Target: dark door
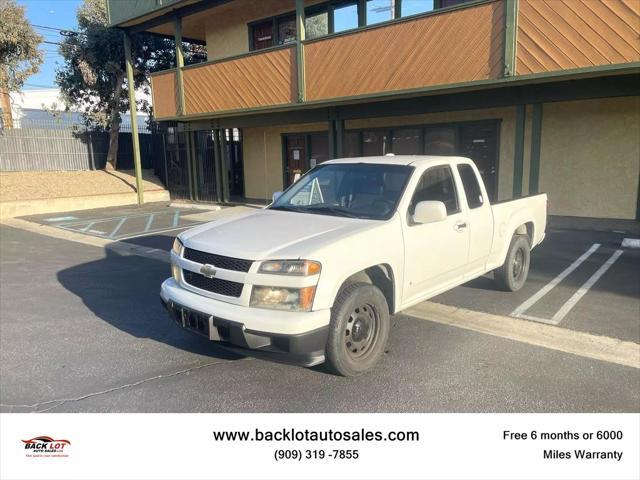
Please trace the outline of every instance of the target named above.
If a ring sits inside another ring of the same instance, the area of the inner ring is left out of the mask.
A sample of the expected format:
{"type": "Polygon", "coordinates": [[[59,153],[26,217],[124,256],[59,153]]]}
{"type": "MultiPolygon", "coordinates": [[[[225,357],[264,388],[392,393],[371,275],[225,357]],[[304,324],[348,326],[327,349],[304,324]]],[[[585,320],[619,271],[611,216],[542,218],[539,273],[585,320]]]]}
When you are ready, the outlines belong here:
{"type": "Polygon", "coordinates": [[[208,130],[194,132],[195,144],[194,153],[195,159],[196,179],[195,183],[196,189],[196,198],[201,201],[212,202],[217,201],[217,185],[215,171],[215,160],[213,131],[208,130]]]}
{"type": "Polygon", "coordinates": [[[274,38],[273,23],[270,19],[268,21],[257,24],[252,27],[252,32],[253,50],[257,50],[270,47],[274,45],[274,38]]]}
{"type": "Polygon", "coordinates": [[[471,158],[476,164],[481,174],[491,201],[497,197],[497,178],[498,144],[498,123],[490,122],[490,123],[462,125],[460,129],[460,155],[471,158]]]}
{"type": "Polygon", "coordinates": [[[308,161],[306,154],[306,144],[304,135],[289,135],[285,137],[285,154],[286,166],[285,175],[287,186],[291,185],[294,181],[297,174],[303,175],[309,168],[308,161]]]}

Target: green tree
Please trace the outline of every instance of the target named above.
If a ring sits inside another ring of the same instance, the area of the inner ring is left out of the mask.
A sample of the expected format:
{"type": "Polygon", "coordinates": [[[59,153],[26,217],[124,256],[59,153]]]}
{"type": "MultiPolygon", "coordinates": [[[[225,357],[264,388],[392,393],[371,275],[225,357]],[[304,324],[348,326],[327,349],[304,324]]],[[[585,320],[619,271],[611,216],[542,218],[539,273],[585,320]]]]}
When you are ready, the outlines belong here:
{"type": "Polygon", "coordinates": [[[37,72],[43,60],[43,52],[37,49],[43,39],[34,30],[25,17],[24,7],[16,5],[14,0],[0,0],[0,106],[6,116],[5,121],[11,122],[9,92],[15,92],[20,91],[24,83],[29,76],[37,72]]]}
{"type": "MultiPolygon", "coordinates": [[[[118,138],[122,119],[122,114],[129,110],[128,87],[126,77],[125,56],[122,30],[109,27],[105,0],[85,0],[77,11],[78,33],[65,38],[61,44],[60,51],[65,61],[62,67],[56,72],[56,81],[59,86],[67,108],[74,106],[80,110],[88,127],[108,130],[110,134],[109,148],[107,158],[107,168],[115,168],[117,164],[118,138]]],[[[175,65],[175,45],[172,40],[149,34],[137,34],[132,37],[132,57],[134,65],[134,82],[136,91],[150,94],[149,74],[154,71],[163,70],[175,65]]],[[[140,111],[151,113],[151,107],[146,99],[139,99],[136,106],[140,111]]],[[[196,48],[188,51],[190,60],[198,55],[196,48]]]]}

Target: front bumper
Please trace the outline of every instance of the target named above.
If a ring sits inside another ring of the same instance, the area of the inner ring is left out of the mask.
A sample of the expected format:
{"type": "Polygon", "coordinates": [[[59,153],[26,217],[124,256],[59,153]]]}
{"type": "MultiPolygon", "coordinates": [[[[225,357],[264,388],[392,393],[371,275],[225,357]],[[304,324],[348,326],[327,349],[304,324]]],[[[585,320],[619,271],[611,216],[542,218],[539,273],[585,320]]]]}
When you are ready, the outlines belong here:
{"type": "Polygon", "coordinates": [[[171,278],[163,283],[161,290],[161,300],[170,315],[177,324],[187,330],[205,337],[228,349],[244,354],[289,363],[310,366],[324,362],[324,355],[330,316],[329,310],[313,312],[284,312],[253,308],[229,304],[201,296],[183,289],[171,278]]]}

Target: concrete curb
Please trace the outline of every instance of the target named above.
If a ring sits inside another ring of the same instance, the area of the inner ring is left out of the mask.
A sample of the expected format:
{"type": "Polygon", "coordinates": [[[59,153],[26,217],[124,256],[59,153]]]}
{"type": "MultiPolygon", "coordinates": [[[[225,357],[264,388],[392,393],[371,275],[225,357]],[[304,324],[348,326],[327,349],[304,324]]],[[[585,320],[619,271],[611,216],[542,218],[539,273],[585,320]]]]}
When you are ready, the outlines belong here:
{"type": "Polygon", "coordinates": [[[170,262],[170,257],[169,252],[159,249],[151,248],[130,243],[91,236],[62,229],[47,225],[43,225],[16,218],[2,219],[2,224],[34,233],[64,240],[71,241],[100,248],[107,249],[122,255],[136,255],[164,262],[170,262]]]}
{"type": "MultiPolygon", "coordinates": [[[[0,220],[10,218],[28,215],[92,209],[106,207],[128,205],[137,203],[137,195],[134,191],[125,193],[111,194],[102,194],[86,196],[70,197],[30,200],[24,200],[0,202],[0,220]]],[[[157,202],[170,201],[170,196],[168,190],[152,190],[144,192],[144,196],[145,202],[157,202]]]]}

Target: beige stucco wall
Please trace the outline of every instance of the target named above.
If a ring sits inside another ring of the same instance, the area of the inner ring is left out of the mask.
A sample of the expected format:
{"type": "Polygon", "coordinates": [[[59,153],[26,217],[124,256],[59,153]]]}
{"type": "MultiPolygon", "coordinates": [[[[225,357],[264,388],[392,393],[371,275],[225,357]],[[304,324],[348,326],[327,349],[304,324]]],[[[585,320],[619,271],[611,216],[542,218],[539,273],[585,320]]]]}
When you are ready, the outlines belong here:
{"type": "MultiPolygon", "coordinates": [[[[327,131],[327,123],[318,123],[252,128],[243,129],[243,146],[245,194],[248,198],[271,198],[272,192],[283,189],[282,150],[282,134],[315,131],[327,131]]],[[[515,107],[500,108],[391,117],[350,120],[344,123],[347,129],[389,127],[393,126],[501,119],[499,155],[499,192],[497,197],[501,200],[511,198],[513,186],[513,160],[515,144],[515,107]]]]}
{"type": "Polygon", "coordinates": [[[454,122],[489,120],[501,119],[499,145],[498,186],[498,200],[511,199],[513,190],[513,162],[515,147],[515,129],[516,107],[511,107],[473,110],[444,112],[404,116],[361,119],[347,121],[345,125],[346,129],[359,128],[367,128],[388,127],[406,125],[417,125],[454,122]]]}
{"type": "Polygon", "coordinates": [[[243,129],[243,151],[245,194],[246,198],[265,199],[270,199],[274,192],[283,190],[283,181],[282,134],[314,131],[327,131],[327,122],[315,123],[291,125],[284,125],[272,127],[256,127],[243,129]]]}
{"type": "MultiPolygon", "coordinates": [[[[237,0],[212,9],[209,15],[204,22],[206,30],[206,39],[208,59],[213,60],[249,52],[249,34],[247,24],[254,21],[272,16],[295,11],[295,0],[237,0]]],[[[305,5],[311,5],[324,0],[305,1],[305,5]]]]}
{"type": "Polygon", "coordinates": [[[640,164],[640,97],[613,98],[553,103],[543,105],[540,177],[540,191],[548,193],[549,198],[549,213],[559,215],[629,219],[635,218],[640,164]]]}

